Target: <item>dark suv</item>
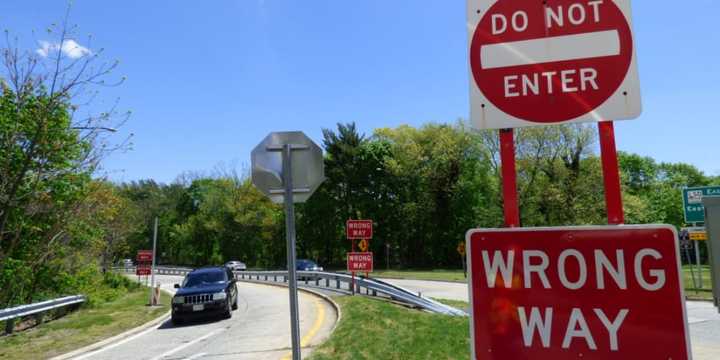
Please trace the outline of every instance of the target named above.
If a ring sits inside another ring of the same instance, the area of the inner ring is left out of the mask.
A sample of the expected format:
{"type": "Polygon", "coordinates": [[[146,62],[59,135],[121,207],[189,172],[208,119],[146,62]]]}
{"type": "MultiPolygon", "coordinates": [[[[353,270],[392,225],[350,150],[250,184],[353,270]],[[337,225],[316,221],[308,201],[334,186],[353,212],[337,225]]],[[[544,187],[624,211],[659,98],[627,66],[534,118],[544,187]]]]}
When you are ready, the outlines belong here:
{"type": "Polygon", "coordinates": [[[172,300],[172,323],[180,323],[187,319],[207,315],[222,315],[226,318],[231,318],[233,310],[237,310],[237,293],[236,282],[231,270],[225,267],[207,267],[194,270],[187,274],[181,286],[175,283],[177,291],[172,300]]]}

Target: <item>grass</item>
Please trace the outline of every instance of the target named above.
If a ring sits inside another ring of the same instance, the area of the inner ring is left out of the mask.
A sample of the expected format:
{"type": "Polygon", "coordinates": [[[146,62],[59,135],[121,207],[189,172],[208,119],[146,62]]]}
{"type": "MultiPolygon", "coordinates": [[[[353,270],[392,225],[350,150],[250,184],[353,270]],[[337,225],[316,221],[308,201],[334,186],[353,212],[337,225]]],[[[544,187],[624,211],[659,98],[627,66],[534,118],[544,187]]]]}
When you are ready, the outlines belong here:
{"type": "Polygon", "coordinates": [[[327,341],[314,350],[310,358],[314,360],[357,359],[398,360],[403,359],[469,359],[469,318],[438,315],[410,309],[384,301],[358,296],[335,297],[342,310],[342,318],[336,330],[327,341]]]}
{"type": "Polygon", "coordinates": [[[464,275],[462,270],[455,270],[439,269],[437,270],[375,270],[371,275],[372,277],[385,278],[413,279],[420,280],[449,281],[454,282],[466,282],[464,275]]]}
{"type": "Polygon", "coordinates": [[[0,359],[36,359],[53,357],[77,349],[123,332],[152,320],[168,311],[170,298],[165,294],[161,295],[162,306],[151,308],[147,306],[149,290],[143,287],[130,290],[115,300],[91,307],[85,307],[57,320],[45,323],[34,328],[8,336],[0,337],[0,359]]]}
{"type": "Polygon", "coordinates": [[[447,305],[454,307],[458,309],[467,311],[470,307],[469,302],[456,300],[435,298],[434,300],[444,304],[447,305]]]}
{"type": "Polygon", "coordinates": [[[697,288],[693,281],[692,277],[694,272],[696,284],[698,280],[697,266],[683,265],[683,278],[686,296],[691,299],[710,300],[712,299],[712,284],[710,274],[710,267],[707,265],[701,265],[702,281],[702,289],[697,288]]]}

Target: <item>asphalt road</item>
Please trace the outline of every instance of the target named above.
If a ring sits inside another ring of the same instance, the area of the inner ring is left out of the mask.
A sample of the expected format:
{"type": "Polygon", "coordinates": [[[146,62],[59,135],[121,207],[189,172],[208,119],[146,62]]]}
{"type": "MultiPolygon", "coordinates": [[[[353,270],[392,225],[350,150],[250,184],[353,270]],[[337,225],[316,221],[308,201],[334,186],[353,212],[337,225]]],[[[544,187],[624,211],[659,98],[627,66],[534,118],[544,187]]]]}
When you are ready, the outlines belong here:
{"type": "MultiPolygon", "coordinates": [[[[169,320],[157,326],[116,342],[96,351],[79,356],[73,359],[98,359],[109,360],[132,359],[157,360],[164,359],[270,359],[277,360],[290,358],[290,335],[288,293],[288,288],[238,282],[239,306],[231,319],[217,319],[174,326],[169,320]]],[[[300,292],[299,299],[301,336],[303,347],[303,354],[308,354],[312,348],[328,337],[337,319],[337,315],[334,308],[324,300],[316,296],[300,292]]],[[[182,281],[182,277],[172,276],[157,276],[162,288],[174,293],[173,284],[182,281]]]]}
{"type": "MultiPolygon", "coordinates": [[[[693,360],[720,360],[720,315],[711,302],[689,301],[686,304],[693,356],[693,360]]],[[[382,279],[390,283],[412,291],[419,292],[428,297],[457,300],[468,302],[469,295],[467,285],[463,283],[413,280],[382,279]]]]}

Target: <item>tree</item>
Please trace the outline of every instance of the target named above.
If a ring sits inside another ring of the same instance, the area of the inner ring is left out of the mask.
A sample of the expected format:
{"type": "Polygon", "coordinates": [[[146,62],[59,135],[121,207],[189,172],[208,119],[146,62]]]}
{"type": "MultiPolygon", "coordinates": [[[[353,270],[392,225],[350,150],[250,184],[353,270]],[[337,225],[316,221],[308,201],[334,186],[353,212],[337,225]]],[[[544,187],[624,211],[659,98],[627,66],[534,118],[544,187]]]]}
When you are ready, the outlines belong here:
{"type": "Polygon", "coordinates": [[[98,167],[99,161],[113,151],[126,146],[128,142],[110,143],[110,131],[126,121],[126,115],[118,114],[114,109],[94,115],[80,116],[80,111],[92,103],[97,86],[114,85],[104,82],[118,63],[101,63],[101,50],[93,52],[79,45],[74,36],[76,28],[67,26],[68,15],[58,28],[48,30],[49,35],[57,34],[57,42],[44,42],[37,51],[22,51],[18,45],[19,41],[6,33],[7,45],[1,49],[3,67],[0,74],[0,224],[0,288],[14,290],[3,291],[0,297],[0,305],[30,300],[36,293],[29,288],[39,286],[38,277],[47,273],[49,278],[64,271],[64,267],[48,267],[49,258],[57,258],[58,247],[72,246],[88,232],[73,226],[71,214],[76,211],[84,195],[92,174],[98,167]],[[12,279],[16,274],[22,274],[22,280],[12,279]]]}

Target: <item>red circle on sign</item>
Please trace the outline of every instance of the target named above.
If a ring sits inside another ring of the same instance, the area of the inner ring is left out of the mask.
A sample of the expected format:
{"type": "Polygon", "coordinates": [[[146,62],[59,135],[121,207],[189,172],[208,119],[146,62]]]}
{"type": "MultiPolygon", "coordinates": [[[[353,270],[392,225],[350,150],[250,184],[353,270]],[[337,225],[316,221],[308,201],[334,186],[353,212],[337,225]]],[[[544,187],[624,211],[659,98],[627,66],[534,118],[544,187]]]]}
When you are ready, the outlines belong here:
{"type": "Polygon", "coordinates": [[[591,112],[608,100],[619,88],[626,76],[632,60],[633,46],[630,27],[623,13],[612,0],[598,1],[561,0],[527,1],[498,0],[484,15],[478,24],[473,37],[470,50],[470,62],[474,80],[483,95],[495,106],[505,113],[523,120],[539,123],[551,123],[568,121],[591,112]],[[547,51],[553,40],[564,45],[560,50],[547,51]],[[524,60],[519,63],[506,63],[507,54],[517,54],[513,61],[524,60]],[[602,39],[610,41],[594,44],[594,39],[602,39]],[[504,18],[505,31],[501,32],[504,18]],[[521,52],[529,49],[533,54],[521,52]],[[566,46],[569,44],[581,44],[577,46],[566,46]]]}

